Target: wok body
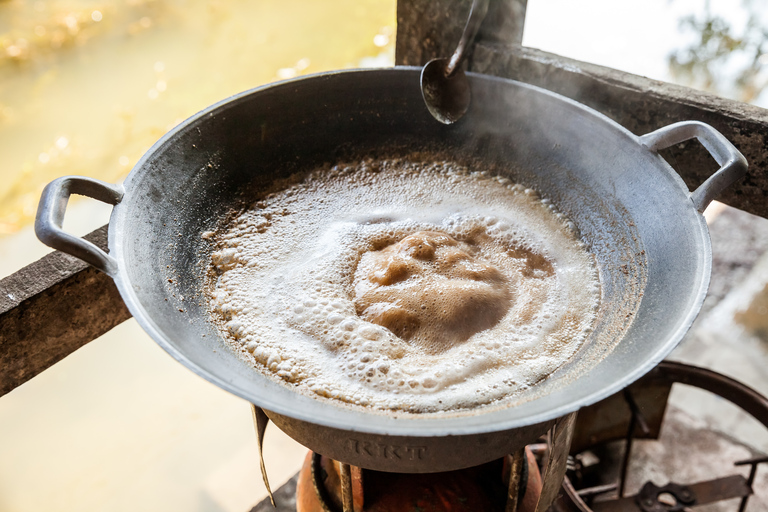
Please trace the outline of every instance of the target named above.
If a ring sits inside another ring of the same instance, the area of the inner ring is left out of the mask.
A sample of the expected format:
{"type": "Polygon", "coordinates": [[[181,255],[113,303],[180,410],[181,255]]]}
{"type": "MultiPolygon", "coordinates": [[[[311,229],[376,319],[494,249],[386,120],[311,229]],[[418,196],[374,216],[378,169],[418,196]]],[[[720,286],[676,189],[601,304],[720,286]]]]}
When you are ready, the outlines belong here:
{"type": "Polygon", "coordinates": [[[509,80],[470,74],[473,101],[465,118],[448,127],[432,119],[421,99],[418,67],[329,73],[263,87],[228,99],[201,112],[173,129],[142,158],[125,181],[109,223],[109,271],[133,316],[166,351],[198,375],[266,410],[279,427],[316,452],[355,465],[388,471],[416,472],[446,470],[475,465],[511,452],[542,435],[557,418],[619,391],[652,369],[677,345],[697,315],[707,290],[711,264],[709,237],[699,204],[675,171],[642,139],[586,106],[541,89],[509,80]],[[404,154],[416,150],[434,151],[473,167],[485,167],[541,192],[576,224],[599,266],[603,300],[594,334],[569,363],[514,402],[485,406],[472,411],[422,415],[384,414],[303,395],[255,370],[228,348],[216,326],[210,321],[203,289],[212,247],[200,234],[218,227],[223,217],[256,190],[296,171],[344,157],[390,151],[404,154]]]}

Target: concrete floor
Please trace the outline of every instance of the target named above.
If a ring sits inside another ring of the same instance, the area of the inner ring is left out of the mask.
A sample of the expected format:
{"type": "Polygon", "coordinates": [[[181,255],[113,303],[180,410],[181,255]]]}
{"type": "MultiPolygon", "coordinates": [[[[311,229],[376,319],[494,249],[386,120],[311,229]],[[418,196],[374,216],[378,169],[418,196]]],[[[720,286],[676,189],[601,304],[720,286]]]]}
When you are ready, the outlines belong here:
{"type": "MultiPolygon", "coordinates": [[[[753,450],[730,438],[712,430],[708,423],[671,405],[666,412],[664,425],[658,440],[635,440],[627,473],[626,496],[633,496],[639,493],[646,482],[651,481],[660,487],[671,481],[676,483],[691,484],[740,474],[747,478],[750,470],[746,467],[733,467],[732,462],[751,458],[754,454],[753,450]]],[[[602,475],[598,482],[609,484],[617,481],[624,452],[624,441],[616,441],[598,451],[602,475]]],[[[758,471],[753,487],[755,494],[750,497],[746,512],[756,512],[768,510],[768,470],[758,471]]],[[[692,508],[697,512],[735,512],[739,508],[740,498],[734,498],[692,508]]],[[[609,494],[603,498],[612,498],[609,494]]]]}
{"type": "MultiPolygon", "coordinates": [[[[710,290],[701,313],[687,336],[668,359],[708,368],[733,378],[751,387],[764,395],[768,395],[768,309],[765,305],[768,297],[768,221],[731,208],[723,207],[714,210],[709,222],[713,253],[713,269],[710,290]]],[[[727,432],[760,450],[768,453],[768,431],[747,415],[724,401],[700,391],[680,386],[673,390],[671,402],[694,417],[700,418],[714,428],[727,432]]]]}

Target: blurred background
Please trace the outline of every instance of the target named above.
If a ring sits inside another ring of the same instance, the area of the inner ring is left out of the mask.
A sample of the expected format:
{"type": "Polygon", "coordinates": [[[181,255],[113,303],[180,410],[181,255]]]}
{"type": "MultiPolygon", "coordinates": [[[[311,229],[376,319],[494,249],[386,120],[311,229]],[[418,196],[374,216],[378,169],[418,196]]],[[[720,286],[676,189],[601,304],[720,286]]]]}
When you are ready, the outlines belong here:
{"type": "MultiPolygon", "coordinates": [[[[199,110],[230,95],[273,81],[334,69],[393,66],[396,0],[0,0],[0,277],[6,276],[49,252],[34,236],[31,225],[41,190],[53,178],[68,174],[86,175],[115,183],[124,178],[143,153],[170,128],[199,110]]],[[[52,510],[105,511],[135,510],[246,511],[266,494],[258,472],[256,445],[247,404],[201,380],[171,359],[132,321],[128,321],[0,400],[0,512],[52,510]]],[[[641,75],[703,89],[731,98],[766,107],[768,4],[767,0],[580,0],[529,0],[523,45],[641,75]]],[[[305,451],[272,427],[267,434],[267,466],[275,488],[300,467],[305,451]]],[[[72,199],[65,228],[82,235],[108,222],[109,208],[96,202],[72,199]]]]}

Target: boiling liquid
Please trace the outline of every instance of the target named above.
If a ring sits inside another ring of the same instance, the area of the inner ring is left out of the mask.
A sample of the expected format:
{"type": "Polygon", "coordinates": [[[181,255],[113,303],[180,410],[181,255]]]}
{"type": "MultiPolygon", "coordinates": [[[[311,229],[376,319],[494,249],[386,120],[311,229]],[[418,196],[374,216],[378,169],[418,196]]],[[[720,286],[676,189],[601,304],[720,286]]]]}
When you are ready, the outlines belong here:
{"type": "Polygon", "coordinates": [[[571,358],[589,336],[599,307],[600,289],[594,258],[579,239],[573,224],[537,193],[498,177],[490,177],[451,162],[427,163],[397,159],[361,162],[321,169],[285,183],[285,187],[260,201],[210,238],[218,245],[212,259],[215,271],[210,293],[210,310],[234,349],[261,371],[304,392],[376,409],[421,412],[463,409],[514,397],[544,379],[571,358]]]}

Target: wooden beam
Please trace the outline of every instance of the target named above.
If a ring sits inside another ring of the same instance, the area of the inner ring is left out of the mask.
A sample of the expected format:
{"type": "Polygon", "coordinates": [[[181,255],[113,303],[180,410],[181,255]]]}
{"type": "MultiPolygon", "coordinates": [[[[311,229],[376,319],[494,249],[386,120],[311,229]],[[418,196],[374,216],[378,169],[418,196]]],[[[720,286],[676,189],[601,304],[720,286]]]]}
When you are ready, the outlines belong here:
{"type": "MultiPolygon", "coordinates": [[[[576,100],[599,111],[636,134],[644,134],[671,123],[684,120],[699,120],[714,126],[743,153],[749,164],[749,172],[745,179],[730,187],[718,200],[756,215],[768,218],[768,110],[700,91],[655,80],[517,45],[485,43],[481,42],[475,48],[471,65],[473,71],[514,79],[542,87],[576,100]]],[[[703,182],[717,167],[710,155],[696,141],[688,141],[662,153],[690,187],[694,188],[703,182]]]]}
{"type": "MultiPolygon", "coordinates": [[[[0,396],[9,392],[84,345],[131,317],[111,278],[73,257],[60,252],[54,252],[0,281],[0,396]]],[[[106,250],[107,245],[107,225],[84,237],[106,250]]]]}

